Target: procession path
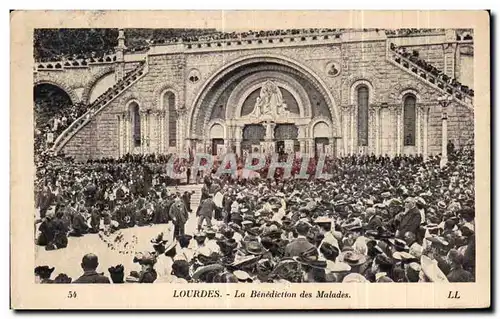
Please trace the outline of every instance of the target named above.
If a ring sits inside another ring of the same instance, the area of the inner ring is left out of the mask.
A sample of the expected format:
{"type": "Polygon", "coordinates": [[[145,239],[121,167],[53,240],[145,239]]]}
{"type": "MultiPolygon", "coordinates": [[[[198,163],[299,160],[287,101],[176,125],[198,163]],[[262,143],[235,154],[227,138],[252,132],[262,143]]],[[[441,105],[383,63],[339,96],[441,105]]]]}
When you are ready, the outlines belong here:
{"type": "MultiPolygon", "coordinates": [[[[134,252],[148,251],[152,251],[152,245],[149,241],[161,232],[165,232],[165,237],[169,238],[172,236],[173,224],[166,224],[146,226],[124,229],[107,237],[102,238],[97,234],[87,234],[81,237],[68,237],[68,244],[67,248],[53,251],[46,251],[43,247],[35,245],[35,266],[47,265],[55,268],[51,278],[55,278],[59,273],[65,273],[74,280],[78,278],[82,273],[80,265],[82,257],[88,253],[93,253],[97,255],[99,259],[99,263],[98,272],[102,272],[106,275],[109,275],[107,268],[120,264],[124,265],[126,274],[133,270],[140,270],[139,265],[133,263],[134,252]],[[123,234],[121,240],[115,242],[116,237],[120,234],[123,234]]],[[[179,191],[183,192],[187,190],[196,192],[192,195],[191,206],[193,211],[190,215],[186,225],[185,232],[193,235],[196,231],[197,219],[195,215],[196,209],[199,203],[202,184],[198,185],[182,185],[178,187],[179,191]]],[[[175,191],[174,186],[170,190],[175,191]]]]}

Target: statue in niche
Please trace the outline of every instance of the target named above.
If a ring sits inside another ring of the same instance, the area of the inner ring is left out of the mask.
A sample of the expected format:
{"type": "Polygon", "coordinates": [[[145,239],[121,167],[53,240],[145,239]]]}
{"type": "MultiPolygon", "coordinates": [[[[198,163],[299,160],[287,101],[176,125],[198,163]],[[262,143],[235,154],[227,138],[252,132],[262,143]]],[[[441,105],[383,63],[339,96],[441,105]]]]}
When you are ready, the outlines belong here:
{"type": "Polygon", "coordinates": [[[255,105],[253,110],[250,115],[254,117],[259,117],[265,115],[269,115],[275,117],[282,108],[284,103],[283,98],[281,92],[279,88],[273,81],[267,80],[262,87],[260,93],[259,97],[257,97],[255,105]]]}

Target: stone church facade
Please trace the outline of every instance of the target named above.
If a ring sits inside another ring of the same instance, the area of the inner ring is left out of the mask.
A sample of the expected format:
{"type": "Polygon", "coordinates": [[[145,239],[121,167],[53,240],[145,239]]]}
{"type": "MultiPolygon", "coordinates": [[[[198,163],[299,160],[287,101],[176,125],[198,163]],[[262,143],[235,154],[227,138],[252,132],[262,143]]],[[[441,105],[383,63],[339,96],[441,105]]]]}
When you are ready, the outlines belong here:
{"type": "Polygon", "coordinates": [[[382,30],[350,30],[327,34],[313,34],[305,36],[279,36],[249,40],[237,39],[152,46],[146,53],[130,54],[125,52],[126,39],[121,31],[115,59],[109,63],[54,69],[39,63],[35,69],[35,83],[52,83],[65,89],[72,99],[91,104],[91,110],[68,128],[56,139],[55,150],[82,160],[90,158],[119,157],[128,153],[177,153],[193,151],[215,154],[234,152],[240,155],[250,152],[286,151],[314,155],[323,152],[338,156],[355,153],[382,155],[419,154],[427,156],[441,152],[443,114],[437,98],[447,94],[453,97],[451,105],[447,108],[448,137],[457,147],[473,143],[474,125],[473,95],[463,93],[433,77],[427,72],[389,48],[391,43],[418,51],[420,58],[469,87],[473,88],[473,40],[464,40],[459,30],[445,30],[406,36],[391,35],[382,30]],[[111,89],[89,100],[100,79],[111,74],[113,78],[111,89]]]}

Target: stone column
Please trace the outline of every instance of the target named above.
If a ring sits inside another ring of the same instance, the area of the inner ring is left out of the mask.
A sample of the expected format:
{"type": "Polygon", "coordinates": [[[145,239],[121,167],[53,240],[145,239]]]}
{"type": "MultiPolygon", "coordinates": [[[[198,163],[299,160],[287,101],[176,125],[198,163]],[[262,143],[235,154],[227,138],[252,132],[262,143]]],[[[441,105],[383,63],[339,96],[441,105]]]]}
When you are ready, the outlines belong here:
{"type": "Polygon", "coordinates": [[[235,136],[235,140],[236,154],[237,156],[241,156],[241,150],[242,132],[242,127],[240,126],[236,126],[234,130],[235,133],[234,138],[235,136]]]}
{"type": "Polygon", "coordinates": [[[402,109],[401,107],[397,107],[396,110],[396,114],[397,120],[396,129],[397,142],[396,144],[397,146],[396,150],[396,154],[401,154],[402,152],[401,144],[402,140],[402,131],[401,126],[402,118],[402,109]]]}
{"type": "Polygon", "coordinates": [[[335,150],[334,148],[336,139],[332,137],[331,137],[327,140],[329,140],[329,147],[330,151],[327,154],[327,155],[332,156],[332,155],[336,155],[335,150]]]}
{"type": "Polygon", "coordinates": [[[355,154],[357,149],[357,145],[355,145],[355,129],[354,124],[355,108],[353,107],[351,107],[350,112],[350,129],[351,145],[350,152],[351,154],[355,154]]]}
{"type": "Polygon", "coordinates": [[[350,132],[349,130],[350,114],[349,114],[351,107],[350,105],[343,105],[342,108],[342,153],[343,151],[345,157],[349,151],[348,144],[350,132]]]}
{"type": "Polygon", "coordinates": [[[429,113],[430,109],[428,106],[424,106],[423,109],[423,156],[424,160],[428,160],[428,129],[429,113]]]}
{"type": "Polygon", "coordinates": [[[315,154],[315,144],[314,139],[315,138],[311,137],[307,139],[308,149],[308,153],[310,157],[313,157],[315,154]]]}
{"type": "Polygon", "coordinates": [[[301,156],[303,156],[306,152],[306,142],[305,138],[299,138],[299,143],[301,156]]]}
{"type": "Polygon", "coordinates": [[[124,146],[123,131],[124,122],[123,119],[123,114],[119,114],[117,115],[118,125],[118,145],[119,143],[118,157],[122,157],[123,153],[124,146]]]}
{"type": "Polygon", "coordinates": [[[180,106],[177,110],[177,135],[176,148],[178,152],[182,152],[184,148],[185,130],[185,118],[187,114],[187,110],[184,106],[180,106]]]}
{"type": "Polygon", "coordinates": [[[158,151],[160,154],[163,153],[164,134],[163,129],[163,116],[164,112],[163,110],[159,110],[158,113],[158,137],[158,151]]]}
{"type": "Polygon", "coordinates": [[[375,126],[373,130],[374,132],[375,150],[375,154],[376,156],[380,155],[380,138],[381,140],[380,133],[380,107],[375,105],[371,105],[370,108],[371,113],[374,117],[374,122],[375,126]]]}
{"type": "Polygon", "coordinates": [[[415,111],[416,113],[416,138],[415,142],[416,146],[416,152],[417,154],[421,154],[421,114],[419,106],[418,108],[417,106],[415,111]]]}
{"type": "Polygon", "coordinates": [[[126,112],[125,115],[125,144],[125,154],[130,153],[131,137],[131,117],[130,112],[126,112]]]}
{"type": "Polygon", "coordinates": [[[141,139],[141,143],[140,150],[141,154],[145,152],[146,146],[146,133],[146,111],[144,110],[140,110],[140,117],[141,139]]]}
{"type": "Polygon", "coordinates": [[[440,164],[441,168],[443,167],[447,164],[448,160],[447,151],[448,131],[448,125],[447,121],[448,119],[447,110],[447,106],[442,106],[442,155],[440,164]]]}

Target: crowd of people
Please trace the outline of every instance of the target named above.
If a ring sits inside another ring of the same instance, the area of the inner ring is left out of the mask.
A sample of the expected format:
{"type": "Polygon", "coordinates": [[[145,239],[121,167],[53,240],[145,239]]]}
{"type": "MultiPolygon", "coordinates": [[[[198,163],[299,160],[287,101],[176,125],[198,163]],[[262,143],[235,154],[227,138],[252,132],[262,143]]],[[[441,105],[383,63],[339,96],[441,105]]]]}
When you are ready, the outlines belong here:
{"type": "Polygon", "coordinates": [[[354,155],[328,160],[327,170],[333,175],[328,179],[284,179],[277,175],[273,179],[259,178],[248,179],[212,174],[204,176],[200,203],[190,203],[191,193],[171,192],[163,168],[168,156],[128,156],[118,160],[107,159],[80,164],[62,158],[41,160],[37,170],[37,205],[41,218],[36,221],[37,243],[48,250],[65,248],[68,242],[67,236],[84,236],[88,233],[96,233],[103,238],[123,228],[152,224],[168,224],[173,226],[173,231],[166,231],[151,239],[151,248],[146,251],[128,251],[137,269],[126,269],[122,264],[110,265],[106,274],[97,272],[99,257],[92,253],[82,256],[82,277],[73,279],[62,273],[51,279],[54,268],[44,264],[35,268],[35,276],[42,283],[114,283],[203,282],[207,283],[278,282],[467,282],[475,281],[475,240],[474,153],[471,149],[450,150],[449,163],[442,169],[439,165],[439,156],[424,161],[420,156],[383,157],[354,155]],[[198,219],[195,232],[186,232],[185,225],[189,219],[198,219]]]}
{"type": "Polygon", "coordinates": [[[315,28],[310,29],[292,29],[257,31],[250,30],[245,32],[219,32],[196,36],[187,36],[165,39],[156,39],[151,42],[154,43],[180,43],[201,42],[205,42],[221,40],[243,40],[258,39],[263,37],[282,36],[305,36],[315,34],[320,34],[339,32],[345,29],[315,28]]]}
{"type": "MultiPolygon", "coordinates": [[[[431,64],[420,58],[418,50],[413,50],[410,52],[403,46],[397,46],[393,43],[390,44],[390,49],[406,58],[434,76],[438,79],[443,81],[460,91],[467,95],[474,96],[474,90],[456,80],[456,79],[449,76],[431,64]]],[[[399,64],[400,59],[396,57],[396,60],[399,64]]]]}
{"type": "Polygon", "coordinates": [[[389,35],[405,36],[412,35],[419,35],[423,34],[424,35],[430,33],[436,33],[436,32],[441,30],[442,31],[444,29],[431,29],[411,28],[402,28],[398,29],[389,29],[385,30],[386,34],[389,35]]]}
{"type": "Polygon", "coordinates": [[[76,61],[90,63],[109,62],[116,61],[115,53],[114,50],[109,50],[105,51],[99,52],[94,51],[88,52],[81,51],[80,53],[64,53],[60,52],[49,57],[41,57],[36,61],[41,63],[48,62],[72,62],[76,61]]]}

